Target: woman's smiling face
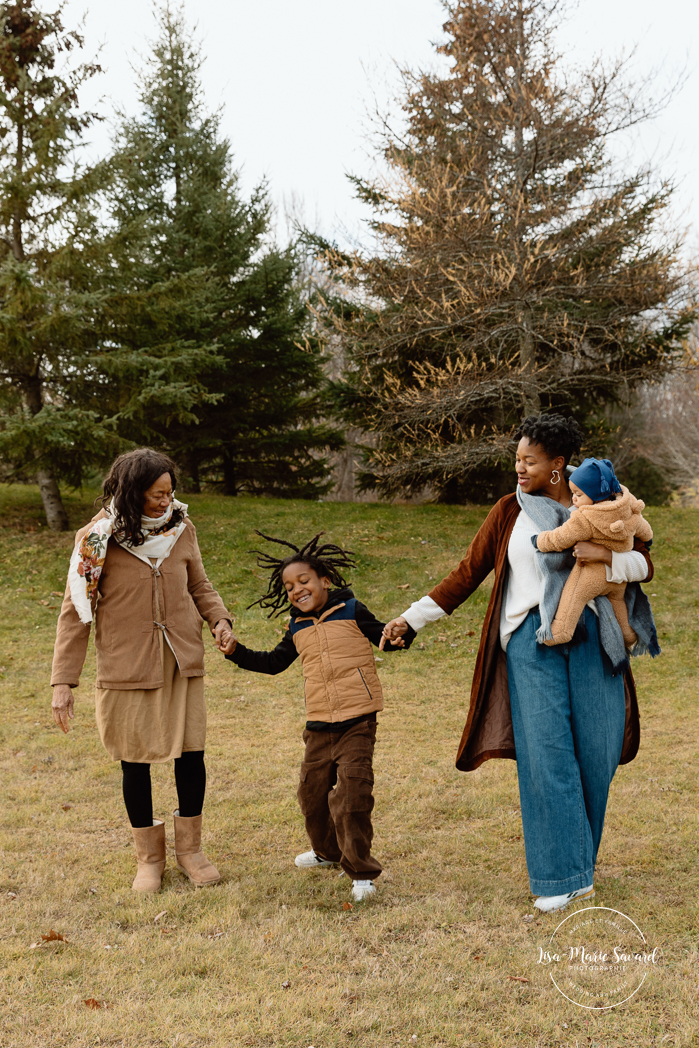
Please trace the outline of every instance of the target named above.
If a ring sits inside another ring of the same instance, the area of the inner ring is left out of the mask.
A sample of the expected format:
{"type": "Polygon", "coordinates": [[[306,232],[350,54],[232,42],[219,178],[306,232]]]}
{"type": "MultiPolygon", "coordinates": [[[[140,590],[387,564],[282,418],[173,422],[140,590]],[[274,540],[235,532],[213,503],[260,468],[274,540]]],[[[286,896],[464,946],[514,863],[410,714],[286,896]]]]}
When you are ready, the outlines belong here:
{"type": "Polygon", "coordinates": [[[549,488],[557,481],[551,479],[555,476],[554,471],[558,471],[558,476],[562,480],[565,461],[564,456],[557,456],[552,459],[540,444],[531,443],[529,438],[525,436],[519,442],[516,454],[516,470],[520,489],[528,494],[549,488]]]}
{"type": "Polygon", "coordinates": [[[174,496],[171,477],[169,473],[164,473],[143,493],[143,514],[151,518],[159,518],[166,512],[174,496]]]}
{"type": "Polygon", "coordinates": [[[299,610],[311,613],[321,610],[327,602],[328,592],[331,586],[330,580],[326,577],[320,577],[317,572],[306,564],[301,562],[293,562],[284,568],[282,575],[282,580],[291,604],[299,610]]]}

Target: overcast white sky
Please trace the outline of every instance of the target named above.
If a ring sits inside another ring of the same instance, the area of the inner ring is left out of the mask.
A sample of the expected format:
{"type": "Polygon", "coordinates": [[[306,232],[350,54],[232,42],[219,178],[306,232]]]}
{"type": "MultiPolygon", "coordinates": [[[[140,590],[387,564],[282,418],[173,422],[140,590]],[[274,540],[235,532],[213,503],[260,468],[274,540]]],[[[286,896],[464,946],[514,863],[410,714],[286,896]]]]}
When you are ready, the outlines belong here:
{"type": "MultiPolygon", "coordinates": [[[[205,0],[186,0],[185,9],[202,43],[206,60],[202,77],[210,106],[224,105],[223,131],[230,139],[247,188],[266,175],[279,208],[293,198],[303,201],[306,219],[333,237],[358,231],[366,212],[354,199],[345,173],[367,174],[371,168],[366,135],[366,112],[376,98],[383,109],[390,103],[396,63],[423,67],[435,63],[432,43],[442,37],[443,7],[437,0],[205,0]]],[[[577,63],[599,53],[612,56],[638,45],[635,67],[641,77],[658,67],[667,79],[685,66],[689,75],[683,88],[664,113],[635,137],[632,147],[634,162],[654,159],[662,173],[680,182],[676,212],[678,225],[691,224],[690,244],[699,245],[699,149],[697,126],[699,96],[699,3],[681,0],[580,0],[561,34],[561,45],[577,63]]],[[[101,94],[106,112],[114,102],[133,111],[137,101],[131,65],[155,33],[150,0],[68,0],[63,17],[68,28],[84,16],[88,54],[102,44],[100,61],[105,70],[83,102],[92,105],[101,94]]],[[[95,151],[104,153],[109,147],[107,126],[93,135],[95,151]]]]}

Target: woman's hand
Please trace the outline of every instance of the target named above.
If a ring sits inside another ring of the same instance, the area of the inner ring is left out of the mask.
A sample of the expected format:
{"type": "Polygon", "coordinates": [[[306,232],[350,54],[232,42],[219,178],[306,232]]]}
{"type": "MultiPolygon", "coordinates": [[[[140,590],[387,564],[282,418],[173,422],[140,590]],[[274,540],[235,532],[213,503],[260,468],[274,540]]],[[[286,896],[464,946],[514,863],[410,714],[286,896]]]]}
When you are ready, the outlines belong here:
{"type": "Polygon", "coordinates": [[[74,719],[74,700],[71,686],[64,684],[54,685],[53,691],[52,706],[53,720],[59,726],[64,733],[68,733],[70,729],[69,720],[74,719]]]}
{"type": "Polygon", "coordinates": [[[612,551],[596,543],[588,541],[578,541],[573,548],[573,555],[578,562],[583,565],[590,563],[602,562],[610,566],[612,565],[612,551]]]}
{"type": "Polygon", "coordinates": [[[404,641],[401,639],[408,629],[408,623],[403,616],[399,616],[386,624],[383,630],[381,639],[379,645],[379,650],[384,650],[386,641],[389,641],[399,648],[404,646],[404,641]]]}
{"type": "Polygon", "coordinates": [[[218,650],[225,654],[231,654],[235,647],[236,643],[235,639],[232,634],[232,625],[230,621],[226,620],[219,620],[216,624],[213,631],[214,639],[215,644],[218,650]],[[230,648],[231,638],[234,644],[230,648]]]}

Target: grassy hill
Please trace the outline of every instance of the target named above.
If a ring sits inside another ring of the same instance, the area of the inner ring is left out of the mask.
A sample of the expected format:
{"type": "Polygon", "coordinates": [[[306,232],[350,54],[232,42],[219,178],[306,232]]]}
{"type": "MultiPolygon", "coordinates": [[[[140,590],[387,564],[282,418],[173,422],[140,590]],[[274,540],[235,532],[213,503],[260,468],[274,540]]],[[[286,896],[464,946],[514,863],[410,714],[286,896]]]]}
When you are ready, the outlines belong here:
{"type": "MultiPolygon", "coordinates": [[[[167,822],[169,853],[164,890],[157,896],[140,896],[129,889],[136,862],[120,793],[120,768],[102,750],[94,723],[92,651],[77,696],[75,728],[64,738],[52,724],[48,683],[54,632],[72,539],[47,532],[34,487],[0,487],[0,771],[5,801],[1,829],[2,1048],[124,1046],[130,1048],[320,1048],[411,1045],[549,1048],[699,1045],[697,994],[698,871],[697,811],[697,684],[699,511],[660,508],[648,514],[656,533],[653,598],[664,656],[635,663],[642,715],[642,751],[614,780],[596,882],[598,903],[632,916],[663,959],[628,1005],[602,1013],[579,1009],[558,994],[536,957],[560,919],[538,915],[528,891],[514,761],[492,761],[466,776],[454,769],[488,583],[450,619],[424,630],[412,650],[379,662],[386,697],[376,754],[375,852],[385,866],[375,904],[348,909],[350,884],[334,870],[299,873],[292,860],[307,845],[295,793],[304,718],[299,664],[275,679],[247,674],[207,648],[209,727],[205,847],[225,878],[214,889],[193,890],[173,866],[171,811],[177,806],[171,764],[153,768],[155,813],[167,822]],[[68,941],[41,941],[53,928],[68,941]]],[[[456,564],[487,511],[471,507],[353,505],[191,496],[189,502],[209,575],[236,617],[235,630],[243,641],[262,649],[277,642],[281,624],[244,609],[265,587],[249,550],[259,544],[253,528],[302,541],[318,530],[357,551],[359,566],[351,581],[358,596],[378,615],[391,618],[456,564]]],[[[67,498],[75,527],[91,516],[90,493],[67,498]]]]}

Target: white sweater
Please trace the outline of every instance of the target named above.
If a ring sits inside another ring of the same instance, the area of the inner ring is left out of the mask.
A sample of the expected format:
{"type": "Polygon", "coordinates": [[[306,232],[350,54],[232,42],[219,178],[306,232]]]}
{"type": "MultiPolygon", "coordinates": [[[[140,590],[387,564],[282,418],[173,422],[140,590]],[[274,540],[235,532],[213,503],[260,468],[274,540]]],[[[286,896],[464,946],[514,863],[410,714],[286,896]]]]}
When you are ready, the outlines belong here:
{"type": "MultiPolygon", "coordinates": [[[[537,569],[536,552],[530,538],[540,530],[523,510],[519,513],[508,546],[508,564],[509,568],[505,598],[502,605],[500,625],[500,638],[502,647],[505,651],[511,635],[524,620],[531,609],[539,605],[543,592],[543,580],[537,569]]],[[[617,583],[642,581],[646,578],[648,571],[646,560],[639,551],[631,551],[626,553],[612,552],[612,566],[606,565],[607,581],[617,583]]],[[[411,627],[416,630],[445,616],[446,612],[429,596],[424,596],[404,612],[403,616],[411,627]]],[[[594,601],[588,605],[595,611],[594,601]]]]}

